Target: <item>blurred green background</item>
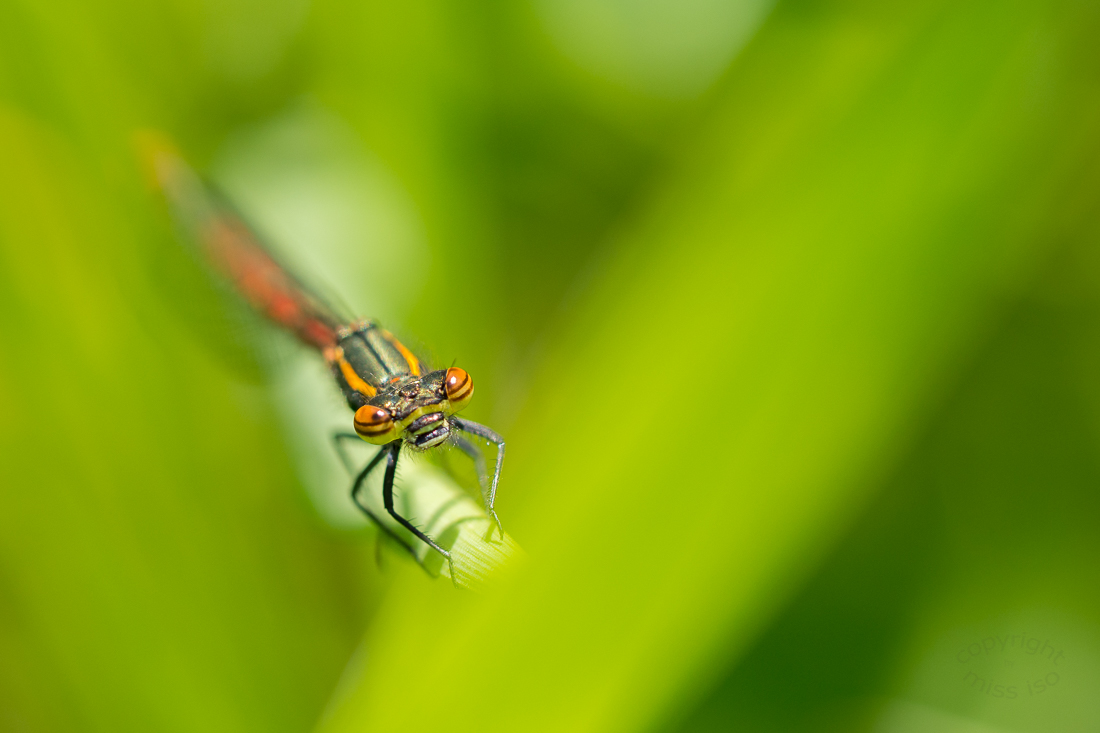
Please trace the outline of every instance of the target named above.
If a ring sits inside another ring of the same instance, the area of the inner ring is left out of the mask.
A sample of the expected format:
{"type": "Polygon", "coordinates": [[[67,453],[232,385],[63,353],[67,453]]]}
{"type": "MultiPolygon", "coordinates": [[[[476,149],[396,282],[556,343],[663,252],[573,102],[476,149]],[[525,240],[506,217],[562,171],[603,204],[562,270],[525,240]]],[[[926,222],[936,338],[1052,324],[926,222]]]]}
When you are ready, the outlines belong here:
{"type": "Polygon", "coordinates": [[[1100,215],[1100,7],[1084,1],[560,0],[377,3],[334,0],[0,3],[0,731],[874,731],[878,733],[1100,730],[1100,215]],[[321,468],[329,431],[348,418],[317,364],[240,317],[181,246],[133,151],[136,132],[162,129],[258,223],[287,257],[446,364],[457,358],[479,384],[469,415],[506,435],[509,450],[497,509],[528,558],[485,592],[460,592],[383,546],[348,504],[346,478],[321,468]]]}

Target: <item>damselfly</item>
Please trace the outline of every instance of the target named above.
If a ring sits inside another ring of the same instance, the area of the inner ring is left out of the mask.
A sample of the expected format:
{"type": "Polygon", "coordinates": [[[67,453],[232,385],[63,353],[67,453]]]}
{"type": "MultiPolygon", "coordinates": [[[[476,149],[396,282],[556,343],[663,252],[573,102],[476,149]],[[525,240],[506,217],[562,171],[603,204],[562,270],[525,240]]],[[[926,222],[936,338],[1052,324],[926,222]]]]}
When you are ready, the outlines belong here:
{"type": "Polygon", "coordinates": [[[164,193],[177,220],[189,238],[199,245],[206,259],[229,280],[252,307],[321,353],[354,415],[351,432],[339,432],[333,437],[342,460],[347,461],[342,448],[344,440],[364,441],[382,447],[353,480],[351,498],[362,511],[416,557],[416,552],[373,513],[360,496],[367,477],[385,461],[382,495],[384,508],[398,523],[449,561],[451,554],[395,509],[393,492],[396,470],[402,450],[424,451],[449,442],[472,459],[478,473],[487,515],[504,536],[494,505],[504,455],[505,441],[490,428],[456,416],[469,403],[474,391],[472,377],[458,366],[432,371],[388,331],[372,320],[350,319],[284,267],[224,197],[204,181],[169,147],[158,144],[150,155],[156,182],[164,193]],[[480,448],[461,434],[482,438],[496,446],[496,460],[491,479],[487,476],[485,457],[480,448]]]}

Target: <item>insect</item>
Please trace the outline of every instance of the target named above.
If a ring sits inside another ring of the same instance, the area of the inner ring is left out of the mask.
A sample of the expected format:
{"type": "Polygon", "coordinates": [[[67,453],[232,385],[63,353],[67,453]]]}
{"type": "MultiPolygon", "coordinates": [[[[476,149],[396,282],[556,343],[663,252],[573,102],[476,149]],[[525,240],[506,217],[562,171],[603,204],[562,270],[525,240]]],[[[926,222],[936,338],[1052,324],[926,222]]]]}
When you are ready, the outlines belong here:
{"type": "Polygon", "coordinates": [[[394,478],[402,450],[425,451],[449,442],[471,458],[479,476],[486,513],[503,537],[503,529],[494,507],[505,449],[504,439],[488,427],[456,416],[470,401],[474,392],[473,380],[465,370],[455,365],[443,370],[430,370],[392,334],[372,320],[353,319],[340,312],[288,270],[274,256],[224,197],[199,177],[180,156],[164,145],[157,145],[151,157],[155,181],[165,195],[177,220],[200,246],[205,257],[255,309],[321,354],[353,413],[352,432],[341,432],[332,437],[342,461],[349,466],[343,447],[344,441],[365,441],[381,448],[355,476],[350,498],[372,520],[416,557],[413,547],[389,529],[360,498],[368,475],[385,463],[382,493],[384,508],[395,520],[452,564],[451,554],[394,508],[394,478]],[[485,456],[477,445],[465,436],[481,438],[496,446],[496,460],[491,479],[487,476],[485,456]]]}

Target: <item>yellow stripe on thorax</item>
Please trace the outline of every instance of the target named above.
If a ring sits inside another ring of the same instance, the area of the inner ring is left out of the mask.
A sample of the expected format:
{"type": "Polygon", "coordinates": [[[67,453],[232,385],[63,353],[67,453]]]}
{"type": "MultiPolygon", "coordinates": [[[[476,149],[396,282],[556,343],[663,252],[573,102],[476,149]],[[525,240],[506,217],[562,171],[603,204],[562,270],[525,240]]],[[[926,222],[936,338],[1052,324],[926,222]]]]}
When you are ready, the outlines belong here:
{"type": "Polygon", "coordinates": [[[347,384],[354,390],[368,397],[373,397],[378,393],[376,389],[362,379],[346,359],[342,348],[335,347],[326,351],[325,356],[328,360],[336,362],[347,384]]]}
{"type": "Polygon", "coordinates": [[[419,361],[415,355],[401,343],[388,331],[381,329],[383,335],[399,352],[405,360],[413,376],[421,376],[421,366],[419,361]]]}

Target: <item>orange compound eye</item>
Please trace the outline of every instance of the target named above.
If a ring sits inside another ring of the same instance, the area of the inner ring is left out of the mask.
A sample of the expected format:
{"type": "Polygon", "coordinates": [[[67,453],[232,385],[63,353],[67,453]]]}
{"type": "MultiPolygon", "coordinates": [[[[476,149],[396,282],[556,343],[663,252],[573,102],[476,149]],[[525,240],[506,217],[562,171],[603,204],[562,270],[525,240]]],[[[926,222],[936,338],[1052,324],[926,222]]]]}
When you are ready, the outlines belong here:
{"type": "Polygon", "coordinates": [[[470,402],[474,389],[472,379],[466,371],[457,367],[452,367],[447,370],[444,380],[444,389],[448,400],[454,413],[461,410],[470,402]]]}
{"type": "Polygon", "coordinates": [[[353,425],[356,432],[361,438],[370,443],[378,445],[383,445],[391,442],[397,438],[397,431],[390,412],[384,408],[370,405],[365,405],[356,411],[353,425]]]}

